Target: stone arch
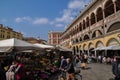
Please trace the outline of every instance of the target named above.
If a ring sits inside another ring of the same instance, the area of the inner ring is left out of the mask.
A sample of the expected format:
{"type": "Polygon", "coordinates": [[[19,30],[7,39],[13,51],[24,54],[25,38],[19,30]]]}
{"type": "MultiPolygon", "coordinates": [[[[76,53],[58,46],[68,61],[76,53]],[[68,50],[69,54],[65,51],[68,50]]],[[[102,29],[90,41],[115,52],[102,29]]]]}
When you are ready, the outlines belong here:
{"type": "Polygon", "coordinates": [[[80,22],[79,26],[79,30],[82,31],[82,24],[80,22]]]}
{"type": "Polygon", "coordinates": [[[91,25],[94,25],[92,24],[96,23],[95,16],[94,12],[93,14],[92,12],[90,17],[91,21],[91,25]]]}
{"type": "Polygon", "coordinates": [[[82,53],[82,46],[80,44],[79,48],[80,56],[82,53]]]}
{"type": "Polygon", "coordinates": [[[77,45],[76,47],[76,51],[78,54],[79,51],[79,47],[77,45]]]}
{"type": "Polygon", "coordinates": [[[106,17],[107,17],[112,14],[114,13],[114,5],[112,0],[108,0],[105,4],[104,8],[105,16],[106,17]]]}
{"type": "Polygon", "coordinates": [[[85,28],[85,20],[83,20],[83,31],[85,28]]]}
{"type": "Polygon", "coordinates": [[[91,41],[88,45],[88,49],[90,49],[94,48],[94,45],[91,41]]]}
{"type": "Polygon", "coordinates": [[[79,31],[79,25],[77,23],[77,34],[79,31]]]}
{"type": "Polygon", "coordinates": [[[95,45],[95,48],[99,47],[103,47],[104,45],[102,41],[97,41],[95,45]]]}
{"type": "Polygon", "coordinates": [[[97,12],[97,22],[103,19],[103,9],[100,7],[98,8],[96,14],[97,12]]]}
{"type": "Polygon", "coordinates": [[[102,35],[102,32],[99,30],[97,30],[96,33],[96,37],[98,37],[102,35]]]}
{"type": "Polygon", "coordinates": [[[77,44],[79,42],[78,38],[76,38],[75,41],[77,44]]]}
{"type": "Polygon", "coordinates": [[[87,50],[88,49],[87,44],[84,44],[83,46],[83,50],[87,50]]]}
{"type": "Polygon", "coordinates": [[[108,28],[107,32],[110,32],[120,29],[120,22],[116,22],[114,23],[108,28]]]}
{"type": "Polygon", "coordinates": [[[82,38],[80,36],[79,41],[82,41],[82,38]]]}
{"type": "Polygon", "coordinates": [[[86,20],[86,27],[89,27],[89,17],[87,17],[86,20]]]}
{"type": "Polygon", "coordinates": [[[86,34],[83,38],[83,40],[87,40],[90,39],[89,35],[86,34]]]}
{"type": "Polygon", "coordinates": [[[92,38],[98,37],[102,35],[102,32],[99,30],[95,30],[92,35],[92,38]]]}
{"type": "Polygon", "coordinates": [[[75,28],[73,28],[73,35],[75,35],[75,28]]]}
{"type": "Polygon", "coordinates": [[[117,0],[115,1],[116,5],[116,11],[119,11],[120,9],[120,0],[117,0]]]}
{"type": "Polygon", "coordinates": [[[82,50],[82,46],[80,44],[79,46],[79,50],[82,50]]]}
{"type": "Polygon", "coordinates": [[[114,38],[111,38],[107,41],[106,46],[119,45],[120,45],[119,41],[118,40],[114,38]]]}
{"type": "Polygon", "coordinates": [[[74,34],[78,33],[77,32],[77,27],[75,25],[75,29],[74,34]]]}

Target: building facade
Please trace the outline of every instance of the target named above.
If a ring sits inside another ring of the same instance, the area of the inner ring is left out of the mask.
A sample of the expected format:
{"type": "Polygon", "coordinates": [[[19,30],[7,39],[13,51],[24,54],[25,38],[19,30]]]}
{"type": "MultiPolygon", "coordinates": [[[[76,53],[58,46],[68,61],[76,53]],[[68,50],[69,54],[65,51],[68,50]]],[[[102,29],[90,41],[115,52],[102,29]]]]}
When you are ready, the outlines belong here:
{"type": "Polygon", "coordinates": [[[0,25],[0,40],[13,38],[22,39],[23,38],[23,34],[19,32],[15,31],[11,28],[9,27],[4,27],[1,23],[0,25]]]}
{"type": "Polygon", "coordinates": [[[60,44],[60,40],[61,34],[63,32],[59,32],[51,31],[48,33],[48,43],[52,45],[56,45],[60,44]]]}
{"type": "MultiPolygon", "coordinates": [[[[85,8],[78,16],[67,28],[62,34],[61,37],[61,45],[64,46],[68,47],[72,49],[74,54],[79,53],[85,51],[88,53],[94,49],[100,47],[117,45],[120,46],[120,0],[93,0],[93,2],[92,2],[86,7],[85,8]]],[[[96,54],[96,50],[94,53],[96,54]]]]}

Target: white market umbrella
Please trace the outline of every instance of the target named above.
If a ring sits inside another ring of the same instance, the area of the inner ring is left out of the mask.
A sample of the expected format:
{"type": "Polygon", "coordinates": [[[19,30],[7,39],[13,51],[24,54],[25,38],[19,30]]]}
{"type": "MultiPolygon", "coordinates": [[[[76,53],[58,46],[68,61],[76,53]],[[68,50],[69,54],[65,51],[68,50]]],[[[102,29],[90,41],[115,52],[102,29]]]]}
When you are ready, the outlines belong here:
{"type": "Polygon", "coordinates": [[[19,51],[30,50],[41,49],[36,46],[32,44],[25,41],[14,38],[10,38],[12,39],[1,40],[0,43],[0,50],[4,52],[6,52],[19,51]]]}

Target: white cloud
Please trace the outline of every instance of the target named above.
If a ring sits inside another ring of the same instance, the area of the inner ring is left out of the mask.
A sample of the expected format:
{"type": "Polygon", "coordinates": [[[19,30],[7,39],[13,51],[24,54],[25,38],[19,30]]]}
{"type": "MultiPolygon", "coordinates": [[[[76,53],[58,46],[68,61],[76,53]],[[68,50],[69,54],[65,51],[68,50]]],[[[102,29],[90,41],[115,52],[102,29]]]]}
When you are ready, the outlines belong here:
{"type": "Polygon", "coordinates": [[[73,21],[73,17],[71,15],[71,11],[69,10],[64,10],[62,17],[58,18],[56,18],[56,21],[59,22],[69,23],[72,19],[73,21]]]}
{"type": "Polygon", "coordinates": [[[79,13],[85,6],[86,4],[87,6],[88,2],[92,1],[90,0],[73,0],[69,2],[67,8],[62,11],[62,16],[55,19],[56,22],[63,22],[65,24],[69,24],[75,17],[79,15],[79,13]]]}
{"type": "Polygon", "coordinates": [[[17,17],[15,20],[15,22],[19,22],[17,23],[27,21],[31,21],[31,18],[29,17],[17,17]]]}
{"type": "Polygon", "coordinates": [[[74,9],[78,9],[76,8],[80,9],[84,8],[86,4],[87,6],[89,2],[90,3],[91,0],[73,0],[69,2],[68,7],[69,8],[74,9]]]}
{"type": "Polygon", "coordinates": [[[82,4],[83,6],[83,2],[78,0],[74,0],[76,1],[72,1],[68,4],[68,8],[73,9],[80,8],[81,6],[82,4]]]}
{"type": "Polygon", "coordinates": [[[57,24],[54,26],[59,27],[63,27],[65,25],[61,24],[57,24]]]}
{"type": "Polygon", "coordinates": [[[17,17],[15,20],[15,22],[19,23],[22,22],[28,22],[34,24],[50,24],[49,20],[46,18],[37,18],[25,17],[17,17]]]}
{"type": "Polygon", "coordinates": [[[37,18],[39,19],[35,19],[33,22],[33,24],[48,24],[49,22],[50,21],[46,18],[37,18]]]}

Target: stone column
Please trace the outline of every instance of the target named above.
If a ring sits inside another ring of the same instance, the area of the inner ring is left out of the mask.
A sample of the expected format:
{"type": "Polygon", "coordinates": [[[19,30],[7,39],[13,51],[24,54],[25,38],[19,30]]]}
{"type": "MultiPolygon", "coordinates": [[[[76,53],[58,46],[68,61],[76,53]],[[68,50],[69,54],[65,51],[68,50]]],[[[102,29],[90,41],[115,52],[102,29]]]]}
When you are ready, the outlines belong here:
{"type": "Polygon", "coordinates": [[[113,5],[114,3],[114,11],[115,15],[116,13],[117,9],[116,11],[117,6],[116,5],[115,0],[114,0],[113,5]]]}
{"type": "Polygon", "coordinates": [[[88,48],[87,54],[88,52],[88,58],[90,55],[89,49],[88,48]]]}
{"type": "Polygon", "coordinates": [[[95,23],[97,23],[97,15],[95,13],[95,23]]]}
{"type": "Polygon", "coordinates": [[[95,57],[97,57],[97,53],[95,49],[95,57]]]}

